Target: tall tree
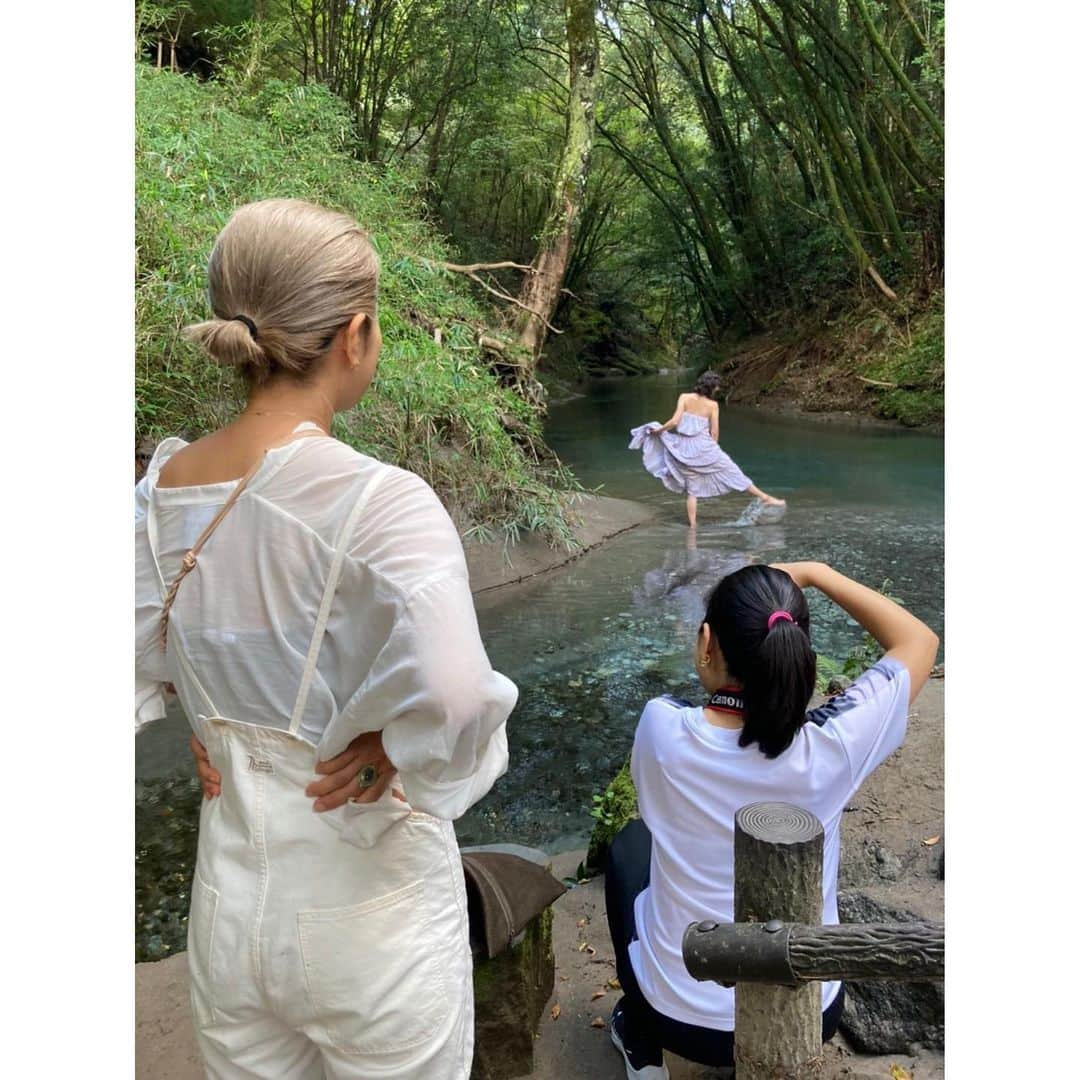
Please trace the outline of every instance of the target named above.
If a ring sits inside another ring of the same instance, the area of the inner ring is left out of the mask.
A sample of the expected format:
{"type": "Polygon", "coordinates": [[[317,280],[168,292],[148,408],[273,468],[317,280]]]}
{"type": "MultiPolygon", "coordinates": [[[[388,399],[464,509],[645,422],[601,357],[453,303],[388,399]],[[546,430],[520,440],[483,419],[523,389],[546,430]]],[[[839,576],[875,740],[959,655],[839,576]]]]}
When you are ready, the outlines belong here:
{"type": "Polygon", "coordinates": [[[527,310],[519,327],[519,342],[531,350],[535,365],[546,338],[549,324],[558,302],[563,281],[570,260],[575,231],[584,197],[595,127],[595,88],[599,59],[596,0],[566,0],[566,32],[569,60],[569,95],[567,113],[567,136],[555,178],[550,207],[540,238],[539,247],[520,294],[519,301],[527,310]]]}

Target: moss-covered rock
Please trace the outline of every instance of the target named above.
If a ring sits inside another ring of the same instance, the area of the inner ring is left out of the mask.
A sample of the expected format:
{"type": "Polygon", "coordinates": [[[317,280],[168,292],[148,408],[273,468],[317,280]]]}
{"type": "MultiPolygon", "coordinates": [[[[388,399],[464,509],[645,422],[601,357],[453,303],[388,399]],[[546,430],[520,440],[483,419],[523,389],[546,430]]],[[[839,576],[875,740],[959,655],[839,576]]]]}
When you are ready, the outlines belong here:
{"type": "Polygon", "coordinates": [[[631,778],[628,760],[601,794],[593,796],[594,806],[592,812],[596,822],[591,835],[585,863],[585,869],[599,871],[603,870],[608,848],[615,835],[631,820],[639,817],[635,787],[631,778]]]}
{"type": "Polygon", "coordinates": [[[533,1048],[541,1014],[554,989],[554,957],[552,939],[553,912],[549,907],[531,922],[511,947],[493,959],[474,961],[473,983],[475,1006],[475,1045],[471,1080],[500,1080],[529,1075],[533,1068],[533,1048]]]}

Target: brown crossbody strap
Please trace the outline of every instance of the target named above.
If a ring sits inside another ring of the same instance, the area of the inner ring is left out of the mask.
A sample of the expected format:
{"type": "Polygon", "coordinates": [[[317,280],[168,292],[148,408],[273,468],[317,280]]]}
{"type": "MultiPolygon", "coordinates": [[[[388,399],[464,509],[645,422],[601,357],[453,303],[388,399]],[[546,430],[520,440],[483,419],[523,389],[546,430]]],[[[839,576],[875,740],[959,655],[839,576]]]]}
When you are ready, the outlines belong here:
{"type": "Polygon", "coordinates": [[[166,591],[160,618],[159,639],[161,651],[165,651],[167,644],[168,626],[170,613],[181,583],[188,573],[195,568],[198,556],[205,544],[240,496],[261,466],[266,454],[270,450],[301,438],[313,436],[325,436],[325,432],[321,430],[296,432],[283,440],[266,448],[249,470],[238,482],[226,501],[189,550],[184,554],[180,570],[166,591]]]}

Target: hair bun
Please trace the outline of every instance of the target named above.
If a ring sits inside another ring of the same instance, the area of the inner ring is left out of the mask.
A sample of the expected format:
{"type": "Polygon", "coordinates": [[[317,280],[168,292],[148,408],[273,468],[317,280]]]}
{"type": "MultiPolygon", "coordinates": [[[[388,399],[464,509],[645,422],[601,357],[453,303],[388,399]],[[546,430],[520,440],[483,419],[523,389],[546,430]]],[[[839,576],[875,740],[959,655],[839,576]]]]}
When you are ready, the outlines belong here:
{"type": "Polygon", "coordinates": [[[186,327],[183,332],[185,339],[200,345],[218,365],[251,370],[262,368],[268,364],[267,355],[249,326],[247,317],[235,318],[228,319],[213,319],[186,327]]]}

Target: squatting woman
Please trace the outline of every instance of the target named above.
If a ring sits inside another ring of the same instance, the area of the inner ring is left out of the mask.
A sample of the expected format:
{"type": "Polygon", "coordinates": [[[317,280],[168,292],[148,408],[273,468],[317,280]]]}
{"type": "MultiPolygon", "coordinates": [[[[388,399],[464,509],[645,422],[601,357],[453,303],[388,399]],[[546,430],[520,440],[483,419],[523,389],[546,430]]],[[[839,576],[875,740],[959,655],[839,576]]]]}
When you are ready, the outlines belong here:
{"type": "MultiPolygon", "coordinates": [[[[734,817],[742,806],[765,801],[789,802],[815,815],[824,826],[823,923],[836,924],[840,817],[859,786],[903,741],[909,707],[929,676],[939,643],[934,633],[903,607],[821,563],[796,563],[773,567],[749,565],[722,579],[711,593],[695,645],[697,672],[708,699],[704,707],[661,697],[647,703],[636,730],[631,763],[641,817],[618,833],[610,848],[606,883],[607,913],[623,995],[612,1016],[611,1033],[631,1080],[660,1080],[667,1076],[663,1049],[708,1066],[731,1066],[733,1056],[734,990],[692,979],[682,959],[682,937],[691,922],[734,920],[734,817]],[[822,590],[879,642],[886,654],[845,692],[814,711],[806,712],[814,688],[816,660],[811,644],[808,607],[803,588],[822,590]]],[[[823,1037],[835,1033],[843,1002],[841,983],[821,983],[823,1037]]]]}

